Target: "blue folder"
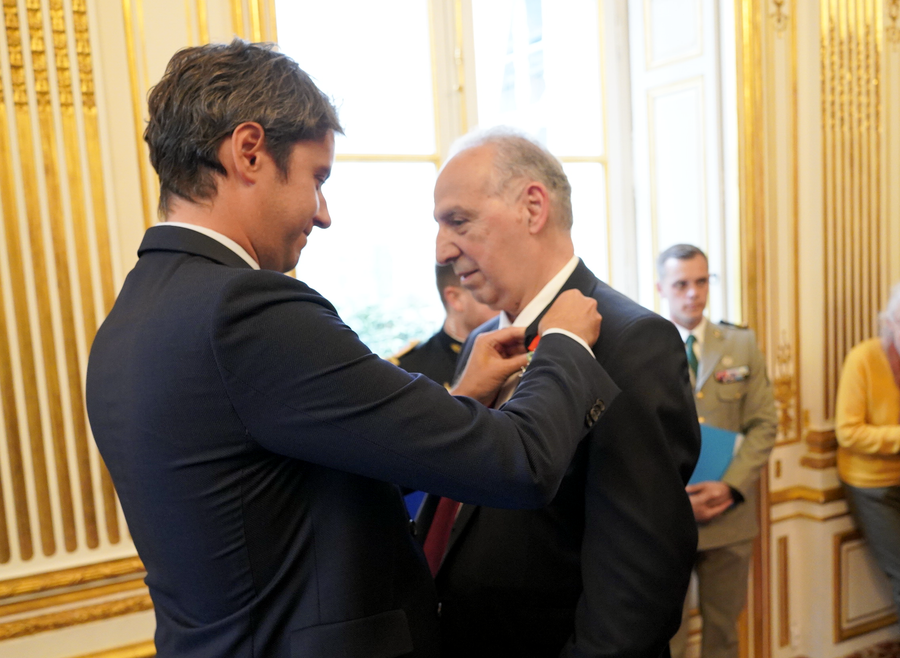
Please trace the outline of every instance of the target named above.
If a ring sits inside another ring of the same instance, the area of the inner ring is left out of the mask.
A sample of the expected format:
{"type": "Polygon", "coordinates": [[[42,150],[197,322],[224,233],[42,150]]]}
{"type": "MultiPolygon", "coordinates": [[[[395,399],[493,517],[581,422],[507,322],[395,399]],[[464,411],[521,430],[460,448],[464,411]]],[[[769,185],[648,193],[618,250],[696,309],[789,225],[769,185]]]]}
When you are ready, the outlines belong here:
{"type": "Polygon", "coordinates": [[[701,449],[697,465],[690,479],[689,484],[707,481],[720,481],[731,462],[736,450],[736,443],[739,447],[738,438],[740,434],[709,425],[701,424],[701,449]]]}

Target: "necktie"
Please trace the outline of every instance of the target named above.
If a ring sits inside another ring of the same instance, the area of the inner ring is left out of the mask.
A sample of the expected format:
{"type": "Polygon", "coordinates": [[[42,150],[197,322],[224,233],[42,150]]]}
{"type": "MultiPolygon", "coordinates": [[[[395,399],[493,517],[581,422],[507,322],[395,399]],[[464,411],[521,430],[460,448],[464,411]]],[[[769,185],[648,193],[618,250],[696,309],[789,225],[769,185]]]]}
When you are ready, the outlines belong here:
{"type": "MultiPolygon", "coordinates": [[[[432,574],[436,575],[447,549],[452,529],[462,504],[446,497],[442,497],[438,503],[430,526],[423,545],[423,549],[432,574]]],[[[521,372],[517,371],[510,376],[502,387],[492,407],[496,409],[509,400],[514,392],[521,378],[521,372]]],[[[535,340],[532,344],[536,347],[537,343],[535,340]]]]}
{"type": "Polygon", "coordinates": [[[696,337],[692,334],[690,334],[687,339],[686,344],[686,353],[689,366],[695,378],[697,375],[698,367],[699,363],[694,350],[694,345],[696,341],[696,337]]]}
{"type": "Polygon", "coordinates": [[[432,574],[436,575],[446,550],[454,522],[461,504],[449,498],[442,497],[438,504],[430,527],[423,546],[424,552],[432,574]]]}

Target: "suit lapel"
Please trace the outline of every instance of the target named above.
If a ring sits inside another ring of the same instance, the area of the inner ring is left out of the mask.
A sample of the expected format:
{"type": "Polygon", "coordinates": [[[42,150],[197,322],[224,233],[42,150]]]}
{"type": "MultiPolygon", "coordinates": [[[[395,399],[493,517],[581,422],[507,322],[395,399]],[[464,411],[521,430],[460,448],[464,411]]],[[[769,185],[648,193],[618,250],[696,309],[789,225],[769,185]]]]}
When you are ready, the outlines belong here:
{"type": "Polygon", "coordinates": [[[724,334],[720,327],[711,322],[707,321],[698,372],[697,381],[695,386],[696,390],[700,390],[714,370],[716,365],[724,354],[724,334]]]}
{"type": "MultiPolygon", "coordinates": [[[[578,265],[562,287],[556,296],[569,289],[577,289],[587,297],[591,297],[596,283],[596,278],[580,259],[578,265]]],[[[454,524],[444,559],[448,556],[457,542],[464,532],[466,526],[476,514],[480,506],[468,504],[463,504],[454,524]]],[[[530,344],[534,337],[538,335],[538,328],[541,319],[552,304],[552,301],[526,329],[525,344],[530,344]]],[[[468,340],[466,345],[468,349],[464,351],[457,370],[457,377],[467,361],[472,340],[468,340]]],[[[497,328],[497,320],[493,319],[483,330],[492,330],[497,328]]]]}
{"type": "MultiPolygon", "coordinates": [[[[579,262],[575,269],[554,298],[554,300],[563,292],[567,290],[574,289],[578,290],[587,297],[591,297],[596,283],[596,278],[586,266],[583,261],[579,259],[579,262]]],[[[540,313],[527,329],[525,339],[526,345],[530,344],[534,337],[538,335],[538,328],[541,320],[552,304],[551,301],[540,313]]]]}

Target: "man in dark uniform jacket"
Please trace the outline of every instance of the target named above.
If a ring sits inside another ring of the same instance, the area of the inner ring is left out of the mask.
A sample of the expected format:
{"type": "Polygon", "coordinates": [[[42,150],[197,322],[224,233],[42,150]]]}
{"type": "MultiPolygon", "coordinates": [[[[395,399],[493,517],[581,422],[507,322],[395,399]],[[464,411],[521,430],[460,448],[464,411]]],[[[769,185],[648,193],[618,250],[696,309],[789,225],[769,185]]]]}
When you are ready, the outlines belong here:
{"type": "Polygon", "coordinates": [[[446,315],[442,328],[424,343],[414,341],[398,353],[389,358],[391,362],[409,372],[422,374],[450,389],[462,345],[471,332],[496,315],[496,311],[476,300],[469,291],[462,287],[451,265],[437,265],[435,269],[437,289],[446,315]]]}
{"type": "MultiPolygon", "coordinates": [[[[472,331],[496,315],[495,311],[477,301],[469,291],[462,287],[451,265],[435,265],[436,284],[446,316],[442,328],[424,343],[413,341],[405,348],[387,360],[411,373],[420,373],[450,390],[462,345],[472,331]]],[[[404,500],[410,517],[414,518],[426,493],[421,491],[409,491],[404,489],[404,500]]]]}
{"type": "Polygon", "coordinates": [[[438,648],[437,600],[432,580],[394,483],[502,506],[539,506],[552,497],[590,419],[615,397],[618,389],[578,341],[596,339],[600,321],[594,300],[572,295],[550,310],[556,315],[543,324],[543,343],[522,378],[522,391],[505,413],[485,409],[475,398],[488,400],[510,372],[524,365],[523,332],[499,332],[479,342],[479,379],[464,374],[454,396],[423,376],[412,376],[371,353],[320,294],[283,273],[293,269],[314,228],[331,224],[322,188],[334,161],[334,134],[341,129],[333,106],[294,61],[266,46],[236,41],[180,50],[149,97],[149,120],[145,135],[160,182],[160,208],[167,221],[146,231],[136,263],[93,343],[87,371],[87,407],[96,442],[115,483],[134,543],[144,564],[156,615],[155,647],[159,658],[278,658],[313,656],[437,658],[438,648]]]}

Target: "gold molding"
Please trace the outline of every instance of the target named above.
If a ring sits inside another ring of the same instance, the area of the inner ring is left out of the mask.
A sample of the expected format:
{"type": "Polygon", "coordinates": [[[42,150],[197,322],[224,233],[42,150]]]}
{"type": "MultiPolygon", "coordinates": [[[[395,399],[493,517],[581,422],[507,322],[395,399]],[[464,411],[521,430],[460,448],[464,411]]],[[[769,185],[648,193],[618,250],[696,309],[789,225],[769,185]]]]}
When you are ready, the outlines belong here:
{"type": "Polygon", "coordinates": [[[264,40],[262,18],[262,8],[260,5],[260,0],[249,0],[250,34],[251,41],[256,42],[260,42],[264,40]]]}
{"type": "Polygon", "coordinates": [[[778,421],[777,432],[781,439],[777,445],[785,445],[799,441],[800,437],[797,431],[797,415],[798,389],[795,379],[795,373],[794,369],[795,361],[792,346],[787,336],[787,332],[783,330],[781,343],[776,347],[774,358],[775,364],[772,381],[778,421]]]}
{"type": "Polygon", "coordinates": [[[851,513],[846,508],[845,510],[826,515],[821,517],[806,513],[800,512],[777,518],[771,520],[772,525],[798,519],[807,520],[823,523],[829,521],[839,518],[846,517],[851,513]]]}
{"type": "Polygon", "coordinates": [[[440,153],[434,153],[432,154],[336,154],[335,160],[341,162],[385,162],[408,163],[434,163],[436,166],[440,164],[440,153]]]}
{"type": "Polygon", "coordinates": [[[275,4],[275,0],[266,0],[267,14],[267,19],[268,39],[274,43],[278,43],[277,28],[277,20],[275,4]]]}
{"type": "Polygon", "coordinates": [[[773,0],[774,8],[770,13],[770,17],[774,23],[776,31],[780,37],[783,35],[787,28],[791,18],[790,13],[785,11],[784,5],[786,4],[787,0],[773,0]]]}
{"type": "Polygon", "coordinates": [[[156,650],[153,640],[101,652],[82,655],[75,658],[151,658],[156,655],[156,650]]]}
{"type": "Polygon", "coordinates": [[[900,43],[900,0],[888,0],[888,18],[891,24],[885,28],[885,34],[888,41],[893,44],[895,49],[900,43]]]}
{"type": "Polygon", "coordinates": [[[110,578],[138,574],[144,572],[144,566],[138,557],[131,557],[85,566],[60,570],[38,575],[22,577],[0,581],[0,599],[84,584],[110,578]]]}
{"type": "Polygon", "coordinates": [[[144,216],[144,228],[150,227],[152,223],[147,176],[146,155],[144,150],[143,131],[142,104],[135,41],[135,23],[132,8],[132,0],[122,0],[123,6],[123,17],[125,30],[126,50],[132,101],[133,119],[136,138],[136,147],[140,180],[141,205],[144,216]]]}
{"type": "Polygon", "coordinates": [[[201,44],[206,44],[210,42],[207,4],[206,0],[196,0],[196,5],[199,39],[201,44]]]}
{"type": "Polygon", "coordinates": [[[235,35],[241,38],[246,38],[246,30],[243,13],[243,5],[242,0],[231,0],[230,3],[231,7],[232,27],[235,35]]]}
{"type": "Polygon", "coordinates": [[[836,643],[892,625],[897,622],[897,615],[892,604],[886,607],[886,614],[862,623],[845,627],[843,623],[843,572],[842,547],[844,543],[861,539],[863,538],[858,528],[833,535],[833,612],[834,642],[836,643]]]}
{"type": "Polygon", "coordinates": [[[805,501],[820,504],[824,504],[840,500],[844,498],[844,493],[842,487],[836,487],[829,489],[821,490],[802,485],[798,485],[783,489],[769,492],[769,501],[770,505],[775,505],[787,502],[796,501],[805,501]]]}
{"type": "Polygon", "coordinates": [[[32,611],[54,607],[87,600],[96,599],[128,591],[132,591],[140,589],[147,590],[143,580],[139,575],[136,579],[78,590],[59,594],[0,605],[0,617],[14,615],[32,611]]]}
{"type": "Polygon", "coordinates": [[[131,597],[51,614],[43,615],[18,621],[0,624],[0,641],[39,633],[145,611],[153,608],[149,594],[143,594],[138,596],[131,597]]]}
{"type": "Polygon", "coordinates": [[[800,465],[806,468],[817,470],[825,470],[836,467],[836,455],[821,456],[805,455],[800,458],[800,465]]]}
{"type": "MultiPolygon", "coordinates": [[[[48,391],[52,416],[50,423],[51,439],[63,426],[59,411],[59,388],[56,368],[55,347],[51,337],[52,319],[49,307],[49,294],[45,277],[46,269],[42,235],[40,200],[37,185],[37,170],[33,143],[32,124],[26,78],[20,19],[16,0],[3,0],[3,5],[12,78],[16,125],[23,176],[25,215],[23,227],[30,239],[31,269],[37,274],[34,278],[38,305],[38,327],[45,330],[37,332],[36,340],[42,345],[47,385],[56,387],[48,391]]],[[[23,377],[26,383],[33,482],[35,487],[42,552],[45,556],[56,553],[49,485],[49,479],[37,380],[37,369],[33,351],[24,350],[23,377]]],[[[23,294],[22,305],[16,309],[20,343],[28,343],[32,337],[27,304],[23,294]],[[24,324],[28,333],[22,333],[24,324]]],[[[14,285],[25,287],[24,271],[14,285]]],[[[15,239],[20,239],[17,229],[15,239]]]]}
{"type": "Polygon", "coordinates": [[[821,431],[811,430],[806,433],[805,440],[810,452],[821,454],[825,454],[835,452],[838,446],[834,430],[827,430],[821,431]]]}
{"type": "MultiPolygon", "coordinates": [[[[33,547],[27,501],[27,495],[22,452],[19,416],[15,401],[12,359],[3,291],[0,287],[0,385],[4,423],[7,453],[10,464],[12,495],[20,554],[25,560],[33,556],[33,547]]],[[[15,193],[14,168],[10,140],[10,126],[5,100],[0,86],[0,179],[0,202],[2,206],[2,216],[8,247],[11,279],[16,282],[11,286],[15,317],[20,331],[23,322],[28,323],[27,318],[20,317],[19,312],[24,302],[23,286],[19,284],[24,276],[18,242],[18,229],[19,219],[15,193]]],[[[2,525],[0,539],[0,563],[7,563],[11,558],[11,541],[2,490],[0,488],[0,521],[2,525]]],[[[24,367],[31,353],[30,332],[20,345],[20,357],[24,367]]]]}
{"type": "Polygon", "coordinates": [[[778,576],[779,589],[778,596],[779,618],[779,647],[789,646],[791,637],[789,595],[790,591],[789,574],[789,557],[788,536],[778,537],[777,546],[778,576]]]}

